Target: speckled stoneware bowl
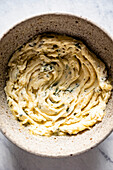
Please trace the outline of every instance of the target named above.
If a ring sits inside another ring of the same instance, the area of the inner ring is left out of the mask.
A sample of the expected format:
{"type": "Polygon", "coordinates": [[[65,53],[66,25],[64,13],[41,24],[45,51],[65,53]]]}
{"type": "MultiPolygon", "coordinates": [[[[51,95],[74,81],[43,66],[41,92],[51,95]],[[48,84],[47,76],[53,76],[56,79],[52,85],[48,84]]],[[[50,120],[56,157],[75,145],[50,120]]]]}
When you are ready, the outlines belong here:
{"type": "Polygon", "coordinates": [[[0,41],[0,125],[2,133],[11,141],[18,146],[23,149],[31,153],[38,155],[55,157],[64,156],[70,156],[79,154],[92,148],[95,146],[107,137],[113,129],[113,100],[112,96],[107,105],[106,112],[107,112],[102,122],[97,124],[90,130],[84,131],[84,132],[74,136],[53,136],[49,137],[32,135],[27,131],[20,126],[18,121],[16,121],[14,117],[9,110],[7,103],[6,98],[4,91],[5,83],[6,79],[7,65],[10,55],[19,47],[22,45],[32,37],[37,34],[45,32],[54,32],[61,33],[77,37],[83,41],[94,53],[104,61],[107,66],[110,75],[113,80],[113,41],[105,32],[95,25],[88,21],[78,17],[70,15],[56,14],[48,14],[46,15],[37,16],[27,20],[17,25],[7,32],[0,41]]]}

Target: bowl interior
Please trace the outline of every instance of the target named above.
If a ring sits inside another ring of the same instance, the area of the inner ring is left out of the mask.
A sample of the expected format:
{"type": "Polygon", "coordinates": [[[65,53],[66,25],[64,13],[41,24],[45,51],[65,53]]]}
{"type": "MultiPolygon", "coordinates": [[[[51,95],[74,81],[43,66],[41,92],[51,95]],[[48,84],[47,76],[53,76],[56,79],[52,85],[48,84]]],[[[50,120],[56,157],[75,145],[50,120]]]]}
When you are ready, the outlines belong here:
{"type": "Polygon", "coordinates": [[[88,21],[78,17],[70,15],[56,14],[48,14],[46,15],[36,16],[17,25],[7,32],[0,41],[0,111],[0,123],[1,131],[14,143],[18,146],[27,151],[38,155],[53,156],[62,156],[75,155],[83,152],[93,147],[102,141],[113,129],[113,116],[112,112],[113,108],[113,98],[111,97],[107,105],[106,114],[102,122],[97,124],[90,130],[85,131],[77,135],[69,136],[53,136],[49,137],[37,136],[29,134],[29,132],[21,127],[9,110],[7,104],[6,97],[4,91],[7,69],[7,64],[9,59],[11,55],[15,50],[26,42],[35,35],[40,33],[49,32],[54,32],[62,34],[66,34],[81,39],[97,56],[103,60],[107,67],[109,72],[109,76],[113,79],[113,42],[111,38],[102,30],[98,27],[88,21]]]}

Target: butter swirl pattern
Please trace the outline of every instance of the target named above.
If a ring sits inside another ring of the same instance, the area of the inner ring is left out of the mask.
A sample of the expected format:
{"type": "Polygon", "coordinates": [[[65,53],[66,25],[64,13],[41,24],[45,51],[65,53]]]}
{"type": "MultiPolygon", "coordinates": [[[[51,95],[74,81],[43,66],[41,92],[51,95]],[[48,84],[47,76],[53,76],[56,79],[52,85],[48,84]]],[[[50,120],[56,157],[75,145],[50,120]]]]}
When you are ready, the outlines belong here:
{"type": "Polygon", "coordinates": [[[5,91],[7,96],[8,104],[11,110],[11,111],[20,122],[23,125],[30,130],[34,134],[51,136],[49,135],[58,135],[75,134],[86,129],[90,129],[94,124],[102,120],[105,113],[106,104],[111,94],[112,87],[107,79],[107,74],[104,63],[102,62],[91,52],[88,49],[81,41],[75,39],[64,35],[50,34],[42,34],[34,38],[24,45],[13,54],[8,64],[9,68],[9,79],[6,84],[5,91]]]}

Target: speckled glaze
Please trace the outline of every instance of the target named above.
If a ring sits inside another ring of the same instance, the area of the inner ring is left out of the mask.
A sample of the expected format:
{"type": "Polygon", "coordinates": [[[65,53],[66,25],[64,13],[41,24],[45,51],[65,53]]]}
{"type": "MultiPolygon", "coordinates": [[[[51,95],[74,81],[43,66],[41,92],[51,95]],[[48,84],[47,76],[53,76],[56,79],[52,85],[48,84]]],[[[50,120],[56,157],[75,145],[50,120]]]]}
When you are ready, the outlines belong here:
{"type": "Polygon", "coordinates": [[[25,21],[17,25],[7,32],[0,41],[0,126],[1,130],[5,136],[15,144],[21,148],[31,153],[38,155],[55,157],[76,155],[82,153],[95,146],[107,137],[113,129],[113,112],[112,114],[113,106],[113,100],[112,95],[107,105],[106,114],[102,122],[97,124],[90,130],[84,131],[84,132],[74,136],[53,136],[49,137],[32,135],[27,131],[21,127],[9,110],[8,107],[4,90],[6,80],[7,66],[8,61],[11,55],[15,50],[26,42],[32,37],[37,34],[45,32],[55,32],[72,36],[81,39],[97,56],[103,60],[106,65],[108,69],[110,78],[113,79],[113,40],[105,33],[101,29],[90,22],[81,18],[74,16],[70,15],[56,14],[48,14],[44,15],[40,15],[25,21]]]}

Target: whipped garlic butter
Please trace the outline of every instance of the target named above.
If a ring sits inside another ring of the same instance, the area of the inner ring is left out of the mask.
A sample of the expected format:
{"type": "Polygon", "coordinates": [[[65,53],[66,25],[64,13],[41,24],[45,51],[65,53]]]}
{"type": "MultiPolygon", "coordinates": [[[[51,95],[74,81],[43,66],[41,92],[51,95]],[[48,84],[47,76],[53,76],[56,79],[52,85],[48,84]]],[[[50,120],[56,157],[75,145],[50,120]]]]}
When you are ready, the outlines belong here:
{"type": "Polygon", "coordinates": [[[105,66],[103,62],[99,59],[91,52],[88,49],[81,41],[75,39],[64,35],[52,34],[43,34],[39,35],[24,45],[15,52],[12,56],[8,64],[9,68],[9,72],[8,74],[9,78],[6,84],[5,90],[7,97],[9,107],[11,111],[20,122],[21,124],[26,126],[33,134],[44,135],[50,136],[51,135],[57,135],[76,134],[79,132],[89,128],[98,122],[101,121],[105,113],[106,104],[111,94],[112,87],[107,79],[107,74],[105,66]]]}

